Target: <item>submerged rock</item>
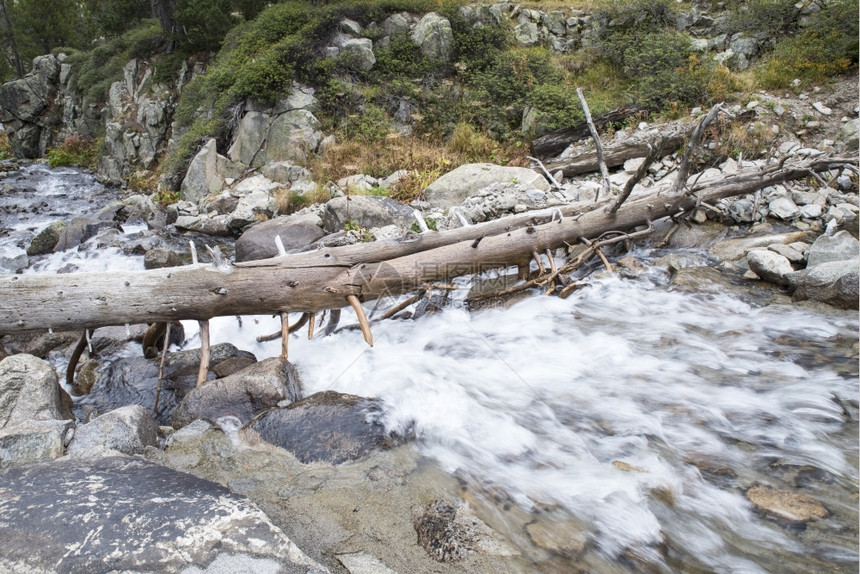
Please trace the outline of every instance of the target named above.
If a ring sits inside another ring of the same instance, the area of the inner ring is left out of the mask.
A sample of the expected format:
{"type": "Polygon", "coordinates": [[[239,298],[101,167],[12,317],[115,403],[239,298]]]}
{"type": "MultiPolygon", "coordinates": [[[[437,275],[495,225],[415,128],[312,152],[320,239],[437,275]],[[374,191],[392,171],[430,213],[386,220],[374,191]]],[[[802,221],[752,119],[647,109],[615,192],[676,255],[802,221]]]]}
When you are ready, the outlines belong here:
{"type": "Polygon", "coordinates": [[[768,486],[756,486],[749,489],[746,494],[747,499],[759,509],[770,515],[786,520],[803,522],[817,520],[829,516],[830,512],[821,502],[810,496],[789,491],[776,489],[768,486]]]}
{"type": "Polygon", "coordinates": [[[504,542],[482,521],[464,505],[456,506],[447,500],[433,500],[423,507],[413,508],[413,524],[418,536],[418,542],[437,562],[458,562],[473,554],[486,554],[507,556],[519,554],[504,542]]]}
{"type": "Polygon", "coordinates": [[[219,485],[136,458],[106,457],[93,460],[70,458],[59,461],[0,471],[0,506],[3,510],[0,520],[0,539],[4,540],[0,568],[3,572],[214,572],[213,563],[229,565],[227,571],[252,571],[320,573],[329,571],[308,557],[252,503],[219,485]],[[231,569],[238,565],[245,566],[242,570],[231,569]]]}
{"type": "Polygon", "coordinates": [[[388,448],[399,441],[397,437],[391,437],[382,424],[373,419],[379,413],[381,405],[378,400],[344,394],[333,391],[325,391],[310,396],[281,409],[275,409],[262,414],[249,425],[265,441],[287,450],[303,463],[321,461],[337,465],[347,461],[359,459],[376,449],[388,448]]]}

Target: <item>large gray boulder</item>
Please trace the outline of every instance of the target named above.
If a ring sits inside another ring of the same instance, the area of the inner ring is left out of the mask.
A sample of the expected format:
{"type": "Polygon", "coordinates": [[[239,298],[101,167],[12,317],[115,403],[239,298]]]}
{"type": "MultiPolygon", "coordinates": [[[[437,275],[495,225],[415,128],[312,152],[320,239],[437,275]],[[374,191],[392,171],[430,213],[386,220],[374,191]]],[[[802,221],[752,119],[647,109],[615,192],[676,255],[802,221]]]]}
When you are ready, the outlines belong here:
{"type": "Polygon", "coordinates": [[[7,357],[0,362],[0,429],[33,420],[56,420],[68,418],[64,413],[61,401],[60,387],[55,369],[48,362],[30,355],[22,354],[7,357]]]}
{"type": "Polygon", "coordinates": [[[446,18],[435,12],[429,12],[416,25],[412,32],[412,41],[417,45],[424,56],[436,60],[447,61],[452,54],[454,42],[453,33],[450,23],[446,18]]]}
{"type": "Polygon", "coordinates": [[[64,448],[71,431],[74,427],[73,421],[67,420],[32,420],[16,425],[0,429],[0,468],[9,468],[26,465],[38,462],[47,462],[63,456],[64,448]]]}
{"type": "Polygon", "coordinates": [[[183,199],[196,204],[204,197],[212,193],[219,193],[224,188],[224,178],[218,171],[219,158],[216,145],[216,141],[213,137],[202,147],[189,164],[185,177],[182,182],[180,189],[183,199]]]}
{"type": "Polygon", "coordinates": [[[269,572],[312,574],[328,573],[327,569],[307,556],[251,502],[220,485],[137,458],[127,457],[103,457],[92,460],[73,458],[0,471],[0,537],[3,541],[3,550],[0,554],[0,571],[12,573],[46,572],[158,572],[162,573],[269,572]]]}
{"type": "Polygon", "coordinates": [[[258,111],[248,111],[240,121],[237,127],[234,141],[227,153],[230,160],[249,166],[253,163],[262,146],[265,141],[270,121],[266,115],[258,111]]]}
{"type": "Polygon", "coordinates": [[[68,222],[60,220],[52,223],[47,226],[34,236],[26,250],[27,255],[31,257],[41,255],[52,253],[59,242],[60,236],[64,229],[68,226],[68,222]]]}
{"type": "Polygon", "coordinates": [[[373,416],[380,412],[381,406],[378,400],[344,394],[333,391],[317,393],[284,408],[267,411],[255,419],[249,426],[265,441],[287,450],[303,463],[319,461],[336,464],[358,459],[377,449],[386,448],[398,443],[401,439],[388,434],[383,425],[373,420],[373,416]]]}
{"type": "Polygon", "coordinates": [[[518,167],[505,167],[487,163],[463,165],[442,176],[427,187],[424,192],[427,202],[433,207],[451,207],[459,204],[469,196],[495,183],[513,183],[546,192],[550,190],[549,182],[541,175],[531,169],[518,167]]]}
{"type": "Polygon", "coordinates": [[[324,227],[327,232],[331,233],[343,230],[348,220],[353,222],[364,228],[382,227],[393,224],[403,226],[408,226],[415,221],[412,209],[392,199],[384,197],[352,195],[335,198],[326,203],[323,218],[324,227]]]}
{"type": "Polygon", "coordinates": [[[67,455],[91,455],[106,450],[111,450],[126,454],[142,454],[147,446],[158,447],[158,425],[152,415],[150,410],[138,405],[130,405],[104,414],[83,425],[77,427],[74,437],[68,446],[67,455]]]}
{"type": "Polygon", "coordinates": [[[789,260],[785,256],[768,249],[754,249],[747,254],[747,258],[750,270],[757,274],[761,279],[780,285],[786,286],[789,284],[788,275],[794,271],[789,260]]]}
{"type": "Polygon", "coordinates": [[[842,261],[857,258],[860,254],[860,243],[847,231],[843,230],[838,232],[831,236],[826,235],[822,235],[817,238],[809,250],[807,267],[814,267],[823,263],[834,261],[842,261]]]}
{"type": "Polygon", "coordinates": [[[354,38],[345,42],[341,48],[341,55],[349,55],[350,59],[349,63],[353,68],[361,70],[369,70],[375,65],[376,61],[371,40],[367,38],[354,38]]]}
{"type": "Polygon", "coordinates": [[[850,309],[858,309],[859,305],[858,281],[860,283],[860,259],[856,258],[848,261],[830,261],[793,273],[788,276],[790,287],[794,289],[793,296],[795,300],[811,300],[824,302],[839,308],[850,309]]]}
{"type": "Polygon", "coordinates": [[[285,161],[304,163],[307,159],[309,154],[316,151],[322,139],[322,134],[319,129],[319,121],[311,112],[305,109],[294,109],[279,115],[274,119],[269,127],[264,154],[260,154],[251,165],[262,165],[266,163],[285,161]]]}
{"type": "Polygon", "coordinates": [[[301,384],[296,368],[285,359],[273,357],[252,365],[232,375],[209,382],[190,391],[184,398],[173,414],[172,425],[178,429],[198,418],[213,422],[223,417],[235,417],[245,424],[262,411],[276,406],[283,401],[293,402],[301,398],[301,384]]]}
{"type": "Polygon", "coordinates": [[[860,145],[860,119],[854,118],[845,123],[839,133],[835,144],[835,148],[838,153],[843,153],[857,150],[860,145]]]}
{"type": "Polygon", "coordinates": [[[277,256],[276,237],[280,237],[282,244],[287,252],[301,251],[325,235],[321,225],[321,219],[316,215],[310,214],[280,217],[256,224],[247,229],[235,243],[235,256],[237,262],[265,259],[277,256]]]}

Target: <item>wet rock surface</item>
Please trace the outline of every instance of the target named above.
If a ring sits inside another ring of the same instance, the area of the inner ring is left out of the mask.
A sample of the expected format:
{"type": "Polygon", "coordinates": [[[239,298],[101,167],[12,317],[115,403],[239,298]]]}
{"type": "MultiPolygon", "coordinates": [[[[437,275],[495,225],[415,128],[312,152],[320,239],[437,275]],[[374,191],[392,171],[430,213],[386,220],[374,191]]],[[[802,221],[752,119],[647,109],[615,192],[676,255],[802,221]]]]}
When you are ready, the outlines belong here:
{"type": "MultiPolygon", "coordinates": [[[[76,404],[77,417],[86,421],[89,413],[104,413],[117,408],[129,405],[138,405],[150,410],[154,408],[160,359],[147,359],[143,357],[130,357],[119,359],[102,368],[89,394],[76,404]]],[[[156,419],[160,425],[169,425],[173,412],[186,394],[196,387],[201,352],[197,349],[167,354],[156,419]]],[[[235,346],[225,343],[212,346],[210,350],[210,369],[226,360],[237,357],[245,357],[256,360],[253,354],[238,350],[235,346]]]]}
{"type": "Polygon", "coordinates": [[[275,409],[262,414],[249,425],[263,440],[291,452],[297,459],[305,463],[317,461],[338,464],[361,458],[376,449],[389,447],[403,439],[389,435],[382,424],[373,419],[381,414],[381,403],[376,400],[329,391],[309,396],[282,409],[275,409]]]}
{"type": "Polygon", "coordinates": [[[250,502],[219,485],[139,459],[123,457],[105,457],[92,460],[68,459],[50,464],[38,464],[18,469],[0,470],[0,536],[4,541],[0,567],[4,572],[113,572],[122,571],[179,572],[191,566],[204,570],[219,558],[229,564],[232,556],[245,556],[250,563],[276,565],[283,573],[328,572],[304,554],[250,502]]]}

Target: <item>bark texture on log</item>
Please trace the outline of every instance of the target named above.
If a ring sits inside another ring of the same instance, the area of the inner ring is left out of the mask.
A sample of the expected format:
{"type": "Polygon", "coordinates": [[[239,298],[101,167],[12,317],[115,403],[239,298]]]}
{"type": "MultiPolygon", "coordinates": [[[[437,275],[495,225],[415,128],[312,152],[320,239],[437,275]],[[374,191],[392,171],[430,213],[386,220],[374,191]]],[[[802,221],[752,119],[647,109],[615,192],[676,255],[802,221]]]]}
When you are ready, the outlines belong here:
{"type": "MultiPolygon", "coordinates": [[[[84,273],[53,275],[0,275],[0,335],[47,330],[76,330],[129,323],[176,321],[182,319],[207,320],[215,316],[314,312],[326,309],[339,309],[348,305],[347,297],[354,294],[362,301],[416,291],[428,284],[494,268],[528,264],[533,255],[612,230],[624,231],[697,206],[700,201],[711,203],[723,198],[748,193],[771,185],[808,176],[812,172],[857,162],[854,158],[835,158],[745,171],[715,183],[696,185],[686,193],[632,197],[615,213],[606,212],[608,201],[594,205],[591,211],[559,219],[546,210],[444,232],[409,234],[402,238],[287,255],[266,260],[221,267],[200,264],[183,267],[119,273],[84,273]]],[[[569,207],[561,211],[577,212],[577,208],[569,207]]]]}
{"type": "MultiPolygon", "coordinates": [[[[649,152],[649,142],[642,140],[636,140],[632,139],[615,145],[604,146],[603,153],[606,166],[610,168],[623,165],[626,160],[647,156],[649,152]]],[[[546,163],[546,167],[551,173],[561,170],[566,178],[582,174],[597,171],[599,167],[597,151],[582,154],[572,159],[546,163]]],[[[664,134],[658,157],[662,157],[670,154],[677,150],[686,141],[686,131],[678,130],[664,134]]]]}
{"type": "MultiPolygon", "coordinates": [[[[583,122],[578,125],[553,131],[538,138],[532,142],[532,154],[543,159],[552,157],[562,152],[571,144],[591,136],[587,122],[583,122]]],[[[639,106],[626,106],[592,118],[596,127],[601,130],[611,123],[621,122],[638,113],[648,110],[639,106]]]]}

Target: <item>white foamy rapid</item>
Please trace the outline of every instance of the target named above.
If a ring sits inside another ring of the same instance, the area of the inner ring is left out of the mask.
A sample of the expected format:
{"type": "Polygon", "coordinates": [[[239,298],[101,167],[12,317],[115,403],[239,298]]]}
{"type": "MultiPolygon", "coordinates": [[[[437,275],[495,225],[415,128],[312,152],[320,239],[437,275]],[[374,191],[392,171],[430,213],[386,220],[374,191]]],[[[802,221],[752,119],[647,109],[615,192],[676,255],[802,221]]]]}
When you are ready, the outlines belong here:
{"type": "MultiPolygon", "coordinates": [[[[705,480],[693,460],[731,468],[745,488],[765,478],[760,469],[771,459],[823,469],[851,485],[857,482],[856,458],[847,461],[843,447],[828,436],[842,428],[843,412],[833,396],[857,399],[857,384],[823,368],[808,369],[780,356],[782,336],[811,342],[856,336],[857,320],[827,318],[797,308],[774,306],[757,309],[731,296],[673,292],[648,283],[605,278],[565,300],[537,295],[505,309],[492,309],[472,314],[456,306],[416,321],[389,321],[374,327],[374,348],[368,348],[357,330],[311,341],[296,334],[290,338],[290,358],[300,367],[306,394],[329,389],[385,399],[385,425],[402,432],[414,425],[420,450],[449,469],[484,487],[500,487],[521,506],[559,505],[589,525],[591,540],[606,557],[615,557],[632,548],[644,552],[667,539],[718,572],[768,572],[747,555],[755,550],[802,553],[804,548],[781,530],[756,516],[739,487],[725,488],[705,480]]],[[[213,321],[213,342],[229,341],[262,357],[279,354],[280,341],[259,345],[253,338],[279,329],[274,318],[244,318],[241,329],[234,317],[213,321]]]]}

